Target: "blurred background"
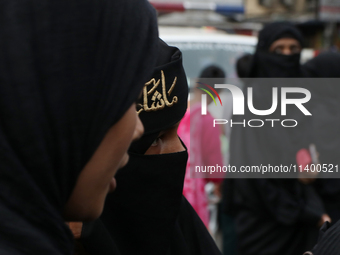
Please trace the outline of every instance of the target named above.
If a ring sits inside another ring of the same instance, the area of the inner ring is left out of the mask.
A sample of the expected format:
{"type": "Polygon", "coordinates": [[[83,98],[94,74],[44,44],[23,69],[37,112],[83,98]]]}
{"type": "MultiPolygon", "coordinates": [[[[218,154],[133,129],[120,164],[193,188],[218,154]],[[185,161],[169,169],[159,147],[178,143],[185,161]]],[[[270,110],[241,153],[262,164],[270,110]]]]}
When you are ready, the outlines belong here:
{"type": "MultiPolygon", "coordinates": [[[[158,10],[159,35],[166,43],[177,47],[183,52],[183,64],[187,75],[190,88],[190,104],[194,106],[196,94],[194,89],[198,77],[215,78],[224,78],[226,83],[242,86],[243,81],[239,77],[236,64],[242,56],[254,53],[258,40],[258,35],[265,25],[277,21],[288,21],[301,31],[304,46],[301,55],[300,61],[302,65],[325,51],[337,52],[340,48],[340,0],[192,0],[188,1],[174,0],[151,0],[151,4],[158,10]],[[213,71],[209,76],[201,75],[210,67],[213,71]],[[222,73],[217,76],[213,73],[222,73]]],[[[239,212],[232,216],[221,213],[221,203],[222,181],[206,179],[202,181],[186,176],[184,186],[184,194],[195,209],[218,244],[224,255],[247,254],[259,254],[261,253],[238,253],[236,247],[238,243],[234,217],[240,216],[239,212]],[[189,197],[197,197],[192,202],[189,197]],[[208,216],[204,213],[206,209],[209,211],[208,216]],[[201,187],[205,187],[205,191],[201,192],[201,187]]],[[[220,134],[216,132],[208,132],[211,139],[213,134],[220,138],[221,147],[215,154],[222,154],[223,165],[228,165],[230,161],[230,151],[234,149],[230,144],[231,129],[221,127],[220,134]]],[[[209,110],[214,118],[228,119],[231,115],[231,94],[225,91],[220,93],[223,103],[223,108],[209,110]]],[[[292,231],[305,229],[309,234],[318,230],[314,223],[308,224],[303,228],[297,220],[295,223],[284,227],[292,231]],[[313,231],[306,230],[311,227],[313,231]]],[[[301,253],[282,252],[268,253],[263,249],[261,254],[300,254],[301,253]]],[[[294,184],[302,189],[311,188],[295,180],[294,184]]],[[[340,209],[339,199],[335,199],[331,204],[335,207],[340,209]]],[[[324,191],[317,182],[314,188],[319,193],[324,191]]],[[[340,197],[340,191],[333,192],[331,197],[340,197]]],[[[334,66],[338,66],[338,60],[328,60],[324,62],[335,62],[334,66]]],[[[180,134],[182,139],[192,134],[180,134]]],[[[257,229],[258,233],[262,232],[262,226],[257,229]]],[[[325,64],[316,64],[318,69],[325,64]]],[[[264,217],[262,221],[268,221],[269,217],[264,217]]],[[[326,181],[324,186],[331,187],[326,181]]],[[[241,226],[244,230],[251,225],[247,226],[241,226]]],[[[332,139],[338,139],[335,134],[332,139]]],[[[192,144],[198,138],[192,139],[192,144]]],[[[275,246],[275,241],[269,241],[275,246]]],[[[270,240],[271,232],[267,236],[270,240]]],[[[209,108],[214,107],[212,102],[209,108]]],[[[186,124],[190,126],[190,121],[186,124]]],[[[268,140],[272,139],[268,135],[268,140]]],[[[307,201],[304,197],[302,201],[307,201]]],[[[315,202],[314,198],[310,200],[315,202]]]]}
{"type": "Polygon", "coordinates": [[[157,9],[159,17],[160,35],[165,41],[180,48],[184,56],[184,66],[189,78],[198,77],[200,70],[211,63],[219,63],[227,73],[230,78],[236,77],[235,66],[236,59],[245,53],[252,53],[257,42],[257,35],[265,24],[275,21],[289,21],[295,24],[303,34],[306,46],[302,54],[301,62],[305,62],[325,50],[338,50],[340,46],[340,1],[336,0],[193,0],[189,1],[173,0],[154,0],[150,3],[157,9]]]}

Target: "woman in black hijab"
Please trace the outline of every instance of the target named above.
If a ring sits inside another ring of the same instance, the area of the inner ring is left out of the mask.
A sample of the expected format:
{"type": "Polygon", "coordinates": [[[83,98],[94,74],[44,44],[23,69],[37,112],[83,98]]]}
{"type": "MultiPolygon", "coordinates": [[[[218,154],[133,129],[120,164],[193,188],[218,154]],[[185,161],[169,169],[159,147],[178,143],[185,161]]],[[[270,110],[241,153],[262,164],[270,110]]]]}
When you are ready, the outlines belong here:
{"type": "Polygon", "coordinates": [[[119,254],[126,255],[134,254],[163,255],[195,255],[204,254],[208,255],[221,254],[206,228],[194,210],[182,194],[183,185],[188,155],[185,147],[180,140],[177,134],[178,125],[185,113],[187,108],[188,87],[186,76],[183,69],[181,52],[176,47],[170,47],[161,41],[160,52],[157,65],[152,76],[145,85],[142,98],[139,102],[140,106],[139,115],[145,127],[145,133],[141,139],[133,144],[129,150],[130,154],[130,160],[127,166],[119,171],[116,177],[119,184],[115,192],[107,197],[104,211],[99,221],[88,224],[84,224],[81,242],[88,253],[97,255],[112,254],[112,251],[119,250],[119,254]]]}
{"type": "MultiPolygon", "coordinates": [[[[309,248],[315,240],[317,233],[317,225],[322,223],[321,221],[324,210],[321,200],[312,188],[307,186],[295,179],[245,179],[244,175],[242,179],[226,180],[225,185],[224,199],[226,211],[235,215],[238,240],[239,254],[255,255],[266,254],[276,254],[289,255],[300,254],[309,248]]],[[[299,109],[290,109],[288,118],[296,119],[300,125],[293,129],[287,129],[278,124],[273,127],[269,124],[260,128],[238,125],[232,128],[230,149],[231,153],[230,158],[231,165],[238,169],[242,166],[253,166],[268,165],[275,166],[296,164],[296,154],[298,150],[308,145],[301,137],[301,132],[307,128],[309,123],[299,109]]],[[[284,22],[268,24],[260,33],[258,43],[248,77],[255,78],[283,78],[302,77],[300,62],[300,52],[303,44],[300,32],[291,24],[284,22]]],[[[288,79],[248,79],[246,83],[245,92],[248,86],[253,88],[253,104],[256,109],[269,109],[272,104],[272,88],[287,87],[288,79]]],[[[234,123],[252,119],[283,119],[279,111],[264,117],[256,115],[247,110],[244,116],[233,116],[234,123]]],[[[298,85],[289,80],[289,87],[298,85]]],[[[280,178],[279,173],[271,177],[280,178]]]]}
{"type": "Polygon", "coordinates": [[[141,91],[144,81],[150,74],[155,62],[157,51],[157,29],[155,13],[147,2],[142,0],[92,1],[25,1],[10,0],[2,2],[0,13],[0,49],[0,144],[1,148],[0,173],[0,253],[4,255],[11,254],[73,254],[73,237],[63,221],[93,219],[100,215],[106,194],[116,184],[112,178],[117,169],[125,164],[127,160],[126,150],[135,133],[136,117],[133,103],[141,91]]]}

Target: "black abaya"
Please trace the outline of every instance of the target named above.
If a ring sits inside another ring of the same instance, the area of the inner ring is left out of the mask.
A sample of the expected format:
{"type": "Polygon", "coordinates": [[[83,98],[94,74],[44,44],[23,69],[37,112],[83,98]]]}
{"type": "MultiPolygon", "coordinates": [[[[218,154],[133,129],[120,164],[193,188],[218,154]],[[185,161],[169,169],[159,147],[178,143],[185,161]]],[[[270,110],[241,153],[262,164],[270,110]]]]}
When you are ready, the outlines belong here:
{"type": "MultiPolygon", "coordinates": [[[[324,211],[323,204],[313,188],[303,185],[296,179],[246,179],[240,179],[226,180],[224,184],[224,201],[226,212],[235,215],[239,255],[257,255],[266,254],[297,255],[302,253],[311,247],[317,235],[316,225],[324,211]]],[[[296,164],[296,154],[298,150],[307,146],[304,139],[300,139],[300,131],[308,127],[308,122],[299,110],[290,111],[289,118],[298,120],[299,126],[290,130],[277,125],[273,128],[269,125],[259,128],[237,125],[232,128],[230,147],[230,164],[238,169],[242,166],[251,166],[270,165],[275,166],[296,164]]],[[[288,23],[274,23],[267,26],[260,32],[258,44],[249,73],[249,77],[256,78],[297,78],[302,76],[299,53],[286,56],[269,52],[270,45],[278,39],[288,36],[298,40],[302,46],[302,37],[299,31],[288,23]]],[[[246,83],[245,91],[248,87],[253,87],[253,102],[257,109],[269,109],[272,103],[272,87],[285,87],[289,86],[294,87],[293,83],[287,79],[276,80],[264,79],[260,80],[250,79],[246,83]]],[[[245,120],[262,118],[247,111],[244,116],[233,116],[233,122],[241,122],[245,120]]],[[[281,114],[276,112],[264,118],[273,119],[282,119],[281,114]]]]}

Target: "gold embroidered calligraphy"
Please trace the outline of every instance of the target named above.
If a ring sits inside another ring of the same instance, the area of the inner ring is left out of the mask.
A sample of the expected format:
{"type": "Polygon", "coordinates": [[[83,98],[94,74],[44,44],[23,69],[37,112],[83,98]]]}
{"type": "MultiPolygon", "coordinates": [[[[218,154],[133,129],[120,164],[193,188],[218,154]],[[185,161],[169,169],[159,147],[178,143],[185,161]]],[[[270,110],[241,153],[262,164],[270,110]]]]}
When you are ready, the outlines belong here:
{"type": "Polygon", "coordinates": [[[166,92],[166,87],[165,76],[163,70],[161,70],[161,79],[160,79],[156,81],[154,78],[147,82],[144,87],[143,90],[143,104],[138,105],[142,108],[137,111],[138,114],[143,111],[149,112],[152,111],[157,111],[163,109],[164,109],[165,106],[170,107],[174,105],[174,104],[178,102],[178,97],[176,96],[173,97],[171,102],[169,102],[168,98],[171,94],[175,86],[177,81],[177,77],[175,77],[173,82],[169,90],[167,91],[166,92]],[[162,93],[156,90],[160,83],[161,81],[162,87],[162,93]],[[152,97],[151,98],[151,106],[149,106],[148,96],[149,96],[153,93],[152,97]],[[153,86],[149,91],[147,90],[149,85],[153,85],[153,86]]]}

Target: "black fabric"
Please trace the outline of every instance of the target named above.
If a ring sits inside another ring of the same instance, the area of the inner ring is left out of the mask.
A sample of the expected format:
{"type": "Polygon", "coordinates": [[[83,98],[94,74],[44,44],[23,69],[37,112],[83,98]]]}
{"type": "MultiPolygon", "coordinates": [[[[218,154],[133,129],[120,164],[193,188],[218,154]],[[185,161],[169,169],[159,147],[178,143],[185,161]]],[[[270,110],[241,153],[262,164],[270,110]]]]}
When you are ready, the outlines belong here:
{"type": "Polygon", "coordinates": [[[145,155],[130,153],[130,159],[128,165],[122,169],[117,173],[116,178],[118,185],[114,193],[108,195],[104,211],[100,219],[94,222],[83,224],[82,243],[87,252],[98,255],[121,254],[167,254],[172,240],[175,236],[173,232],[180,211],[185,168],[188,156],[186,151],[178,153],[155,155],[145,155]],[[105,225],[105,230],[101,227],[105,225]]]}
{"type": "Polygon", "coordinates": [[[293,38],[297,40],[298,40],[302,47],[304,46],[303,37],[300,31],[294,26],[291,23],[287,22],[274,22],[267,25],[260,31],[258,39],[258,43],[256,49],[256,51],[268,51],[273,42],[274,42],[279,39],[286,38],[293,38]]]}
{"type": "MultiPolygon", "coordinates": [[[[291,255],[300,254],[312,247],[317,235],[317,223],[325,211],[322,201],[313,187],[300,184],[297,179],[244,179],[227,179],[224,183],[224,196],[223,200],[226,212],[236,216],[236,229],[238,237],[238,250],[240,255],[281,254],[291,255]]],[[[237,125],[232,128],[230,147],[230,164],[238,169],[242,166],[251,166],[270,165],[275,166],[296,164],[296,154],[300,148],[308,148],[309,135],[302,135],[310,126],[310,120],[295,107],[287,108],[287,119],[294,119],[298,121],[298,127],[291,129],[283,128],[280,124],[273,127],[269,125],[259,128],[237,125]]],[[[300,54],[288,55],[281,55],[269,52],[269,47],[275,40],[289,36],[295,38],[303,45],[301,33],[289,23],[274,23],[265,27],[260,33],[257,48],[253,57],[249,77],[256,78],[283,78],[302,77],[300,62],[300,54]]],[[[247,95],[247,87],[253,87],[253,104],[256,109],[269,109],[272,104],[272,88],[277,87],[279,92],[282,87],[304,87],[298,82],[294,82],[289,79],[247,79],[245,83],[244,94],[247,95]]],[[[233,116],[233,122],[240,122],[252,119],[283,119],[279,110],[268,116],[256,116],[247,109],[244,116],[233,116]]],[[[275,173],[275,178],[280,178],[279,174],[275,173]]],[[[306,104],[307,110],[310,104],[306,104]]]]}
{"type": "Polygon", "coordinates": [[[188,155],[186,151],[177,153],[154,155],[149,155],[131,154],[129,164],[117,174],[117,187],[116,191],[108,196],[106,203],[104,212],[101,219],[111,234],[119,249],[122,254],[153,254],[158,255],[166,253],[170,246],[170,242],[173,235],[173,231],[180,208],[185,170],[188,155]]]}
{"type": "Polygon", "coordinates": [[[155,83],[154,82],[144,88],[144,93],[138,104],[142,110],[139,114],[139,116],[144,126],[145,131],[143,137],[131,145],[130,151],[135,153],[144,154],[158,135],[161,130],[165,130],[171,127],[181,120],[184,115],[187,108],[188,87],[185,73],[182,64],[182,54],[177,48],[169,46],[160,40],[160,51],[155,70],[151,80],[154,79],[155,83]],[[164,99],[162,71],[164,75],[164,86],[167,98],[167,100],[171,105],[167,106],[164,99]],[[145,97],[144,95],[150,91],[156,82],[160,82],[155,91],[145,97]],[[153,101],[153,95],[162,95],[161,99],[163,103],[158,100],[153,101]],[[151,109],[155,106],[159,105],[164,103],[164,108],[159,110],[151,109]],[[167,93],[174,83],[175,84],[171,94],[167,93]],[[144,104],[146,104],[150,109],[146,111],[144,104]]]}
{"type": "Polygon", "coordinates": [[[87,251],[91,254],[103,255],[116,254],[148,254],[204,255],[222,255],[199,216],[182,194],[183,183],[187,158],[187,151],[177,153],[156,155],[142,155],[131,153],[129,164],[116,175],[118,185],[116,191],[108,196],[104,212],[101,218],[102,223],[85,224],[83,228],[91,228],[89,237],[85,232],[82,242],[87,251]],[[103,237],[102,224],[106,226],[112,237],[110,242],[107,236],[103,237]]]}
{"type": "MultiPolygon", "coordinates": [[[[297,179],[226,179],[224,186],[224,201],[227,212],[236,215],[236,228],[238,239],[239,254],[280,254],[284,255],[301,254],[312,247],[317,238],[317,224],[325,210],[322,202],[319,196],[312,187],[301,184],[297,179]]],[[[286,118],[298,120],[299,125],[292,129],[283,128],[280,124],[273,127],[269,125],[259,128],[244,127],[240,125],[232,127],[230,146],[230,164],[238,169],[242,166],[258,166],[262,165],[287,166],[296,164],[296,153],[302,148],[308,148],[309,144],[308,134],[302,135],[310,126],[310,119],[306,118],[298,109],[289,108],[286,118]]],[[[269,109],[271,105],[271,90],[274,85],[280,90],[282,86],[269,79],[252,83],[254,104],[257,109],[269,109]]],[[[282,119],[279,111],[268,116],[255,116],[247,110],[245,116],[233,116],[233,121],[238,122],[251,119],[282,119]]],[[[282,84],[289,84],[290,88],[299,85],[293,83],[290,79],[282,80],[282,84]]],[[[275,178],[280,178],[279,173],[273,173],[275,178]]]]}
{"type": "MultiPolygon", "coordinates": [[[[340,164],[340,160],[339,156],[340,146],[339,132],[340,126],[340,99],[340,92],[339,79],[317,79],[319,84],[314,89],[312,92],[314,96],[313,101],[314,106],[313,113],[313,123],[308,131],[310,134],[311,140],[316,146],[319,156],[320,162],[326,164],[332,164],[335,166],[340,164]]],[[[340,219],[340,179],[335,178],[334,174],[321,173],[320,176],[330,178],[324,179],[318,179],[314,185],[325,204],[326,212],[330,215],[333,224],[340,219]]]]}
{"type": "Polygon", "coordinates": [[[170,249],[167,255],[217,255],[221,254],[209,232],[207,230],[204,224],[186,198],[183,195],[182,198],[178,219],[173,233],[173,237],[171,243],[170,249]]]}
{"type": "Polygon", "coordinates": [[[340,64],[340,53],[338,52],[324,52],[326,53],[322,53],[304,64],[303,68],[307,73],[308,77],[325,78],[339,78],[340,76],[339,68],[340,64]]]}
{"type": "Polygon", "coordinates": [[[257,78],[275,78],[300,77],[302,76],[300,62],[300,54],[286,55],[279,54],[261,51],[257,51],[254,55],[252,59],[252,63],[250,71],[248,77],[257,78]]]}
{"type": "MultiPolygon", "coordinates": [[[[167,254],[186,255],[204,254],[208,255],[221,254],[218,250],[209,233],[195,212],[183,196],[182,193],[188,155],[187,151],[167,154],[149,155],[143,155],[155,138],[159,135],[160,131],[165,130],[181,120],[185,113],[187,106],[188,87],[186,78],[182,65],[181,52],[176,48],[170,47],[161,42],[161,49],[158,62],[163,66],[156,68],[152,77],[159,77],[162,69],[166,75],[167,91],[177,76],[177,83],[170,96],[171,100],[177,95],[178,102],[172,106],[155,111],[143,111],[139,113],[145,128],[145,134],[138,143],[133,144],[130,149],[130,159],[128,164],[116,174],[117,188],[112,194],[108,195],[103,214],[100,219],[111,235],[112,239],[119,251],[118,252],[113,248],[104,251],[100,248],[92,248],[96,245],[101,246],[100,241],[94,237],[92,241],[96,244],[89,244],[92,239],[86,237],[82,242],[89,253],[98,255],[105,254],[118,254],[127,255],[134,254],[163,255],[167,254]]],[[[92,237],[101,231],[100,227],[95,227],[91,232],[92,237]]],[[[85,229],[99,224],[84,224],[85,229]]]]}
{"type": "MultiPolygon", "coordinates": [[[[314,89],[317,96],[315,100],[317,104],[317,111],[314,118],[315,122],[312,131],[314,135],[314,140],[319,154],[321,162],[330,162],[336,165],[340,163],[338,153],[340,149],[340,145],[338,137],[338,131],[340,126],[339,119],[339,101],[340,93],[338,83],[338,79],[327,79],[329,80],[318,79],[320,85],[314,89]]],[[[318,242],[312,251],[314,255],[327,254],[331,255],[339,253],[340,227],[339,229],[340,209],[340,179],[330,178],[332,179],[318,179],[314,185],[324,202],[326,211],[332,219],[332,223],[325,223],[320,230],[318,242]],[[333,223],[335,225],[331,227],[333,223]]],[[[317,78],[325,78],[323,77],[335,78],[339,77],[340,54],[336,52],[326,52],[321,54],[304,64],[303,68],[309,76],[317,78]]]]}
{"type": "Polygon", "coordinates": [[[9,0],[1,2],[0,15],[0,142],[1,157],[0,162],[0,254],[73,254],[73,242],[71,233],[64,223],[61,213],[74,187],[77,177],[98,146],[108,129],[119,120],[136,99],[155,64],[157,51],[157,28],[155,10],[144,0],[90,1],[26,1],[9,0]]]}
{"type": "Polygon", "coordinates": [[[104,211],[100,219],[94,222],[84,224],[82,235],[82,243],[85,249],[91,254],[101,255],[118,254],[166,254],[173,234],[172,230],[174,227],[180,208],[184,174],[182,169],[186,166],[187,158],[187,151],[178,153],[146,156],[132,153],[130,155],[130,160],[127,166],[117,173],[116,177],[118,185],[114,193],[108,195],[104,211]]]}
{"type": "MultiPolygon", "coordinates": [[[[313,92],[314,97],[313,101],[315,102],[317,108],[313,117],[314,123],[313,128],[309,130],[313,132],[313,141],[316,145],[318,152],[320,155],[320,161],[335,164],[335,165],[339,164],[339,158],[340,142],[337,138],[340,125],[339,121],[339,102],[340,92],[337,79],[331,79],[326,80],[322,79],[318,79],[320,85],[316,87],[313,92]]],[[[305,63],[302,67],[309,77],[322,78],[339,78],[340,76],[339,68],[340,62],[340,53],[336,52],[325,52],[305,63]]],[[[314,185],[325,203],[326,210],[334,223],[340,219],[340,180],[332,178],[333,179],[318,179],[314,185]]]]}
{"type": "Polygon", "coordinates": [[[311,254],[314,255],[335,255],[339,254],[340,248],[340,221],[338,221],[335,225],[331,227],[331,226],[328,222],[324,223],[324,224],[320,230],[318,243],[313,249],[311,254]]]}
{"type": "Polygon", "coordinates": [[[247,78],[250,72],[250,70],[249,72],[251,66],[253,55],[248,53],[244,55],[237,60],[236,65],[237,74],[240,79],[247,78]]]}
{"type": "Polygon", "coordinates": [[[316,226],[322,214],[325,212],[322,201],[320,200],[312,187],[300,185],[297,181],[291,180],[265,179],[258,179],[254,180],[246,179],[237,179],[232,182],[236,187],[233,191],[233,209],[235,213],[236,229],[238,237],[238,254],[300,254],[313,246],[317,236],[316,226]]]}
{"type": "MultiPolygon", "coordinates": [[[[236,216],[236,229],[238,237],[239,254],[300,254],[312,246],[316,239],[317,230],[316,226],[325,210],[322,202],[312,187],[303,185],[294,179],[227,179],[224,184],[224,200],[226,211],[236,216]]],[[[295,164],[295,155],[298,150],[305,147],[296,134],[286,132],[280,127],[271,130],[265,127],[261,130],[241,127],[243,128],[233,128],[231,138],[231,160],[230,164],[238,169],[242,166],[256,166],[270,164],[274,166],[295,164]]],[[[299,125],[303,125],[302,121],[298,119],[299,125]]],[[[243,118],[250,119],[254,117],[247,116],[243,118]]],[[[279,176],[276,172],[275,178],[279,176]]],[[[274,115],[269,118],[276,118],[274,115]]]]}
{"type": "Polygon", "coordinates": [[[239,208],[236,217],[236,229],[238,236],[238,254],[301,254],[312,247],[316,239],[316,225],[323,211],[322,201],[313,199],[317,197],[312,187],[305,187],[297,182],[292,180],[272,179],[258,179],[254,180],[244,179],[239,179],[234,181],[237,187],[235,191],[234,206],[239,208]]]}
{"type": "MultiPolygon", "coordinates": [[[[81,235],[81,239],[80,243],[81,243],[86,253],[88,250],[92,254],[105,255],[120,255],[118,248],[112,238],[106,227],[101,220],[95,220],[97,221],[83,223],[83,226],[81,235]]],[[[81,252],[80,255],[85,252],[84,251],[81,252]]]]}

